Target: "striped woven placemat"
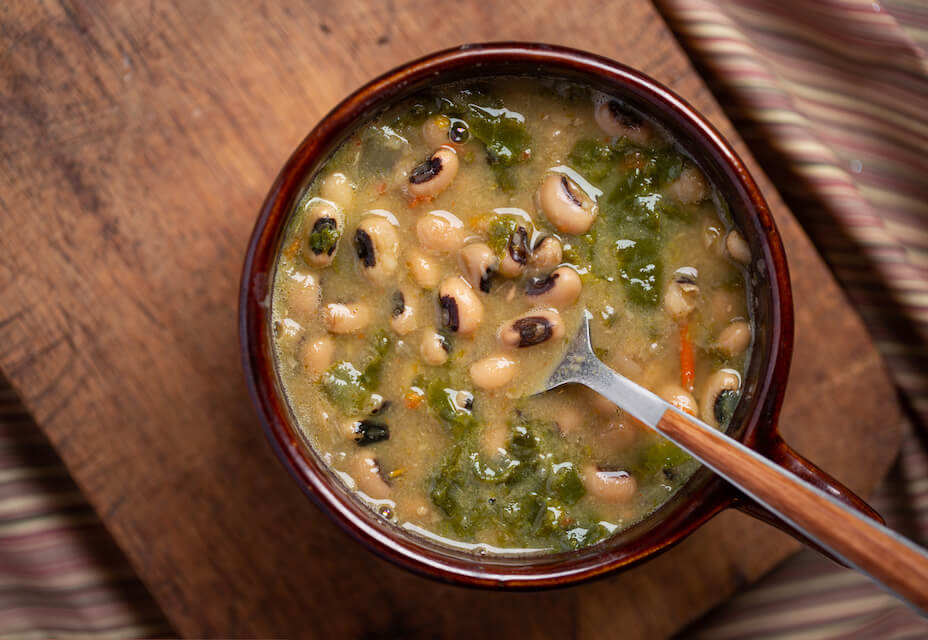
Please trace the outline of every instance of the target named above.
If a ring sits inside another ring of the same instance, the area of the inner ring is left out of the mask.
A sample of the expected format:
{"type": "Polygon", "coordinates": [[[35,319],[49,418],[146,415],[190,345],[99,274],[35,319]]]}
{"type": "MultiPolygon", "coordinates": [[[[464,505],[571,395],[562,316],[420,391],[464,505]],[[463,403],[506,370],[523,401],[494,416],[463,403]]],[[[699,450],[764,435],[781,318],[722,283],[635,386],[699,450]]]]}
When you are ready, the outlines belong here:
{"type": "Polygon", "coordinates": [[[91,637],[96,638],[164,637],[176,635],[72,479],[52,447],[22,406],[12,389],[0,377],[0,638],[30,639],[91,637]]]}

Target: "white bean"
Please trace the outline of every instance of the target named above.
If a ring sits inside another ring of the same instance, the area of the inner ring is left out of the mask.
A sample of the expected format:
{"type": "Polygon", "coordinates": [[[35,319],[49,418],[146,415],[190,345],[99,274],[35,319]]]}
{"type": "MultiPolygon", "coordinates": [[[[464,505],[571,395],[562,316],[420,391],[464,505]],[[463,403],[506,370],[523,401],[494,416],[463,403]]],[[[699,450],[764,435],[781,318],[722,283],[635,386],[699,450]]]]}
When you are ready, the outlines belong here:
{"type": "Polygon", "coordinates": [[[740,320],[735,320],[722,330],[717,339],[717,347],[724,353],[730,357],[738,356],[746,350],[750,343],[752,334],[750,326],[746,321],[740,320]]]}
{"type": "Polygon", "coordinates": [[[698,416],[698,406],[694,396],[679,385],[673,384],[667,384],[659,390],[658,395],[667,402],[684,412],[693,416],[698,416]]]}
{"type": "Polygon", "coordinates": [[[438,366],[443,364],[447,361],[450,349],[447,339],[435,330],[429,330],[424,335],[420,344],[420,355],[426,363],[434,366],[438,366]]]}
{"type": "Polygon", "coordinates": [[[548,221],[559,231],[570,234],[582,234],[589,230],[595,220],[597,213],[597,207],[568,177],[558,174],[551,174],[543,180],[537,195],[538,204],[548,221]]]}
{"type": "Polygon", "coordinates": [[[308,320],[315,314],[320,302],[320,290],[318,278],[313,273],[305,273],[293,278],[290,284],[290,289],[287,300],[291,313],[302,321],[308,320]]]}
{"type": "Polygon", "coordinates": [[[737,391],[740,387],[740,376],[736,371],[729,369],[721,369],[712,374],[706,381],[703,391],[700,404],[700,416],[703,421],[714,427],[720,426],[717,415],[717,404],[723,391],[737,391]]]}
{"type": "Polygon", "coordinates": [[[700,290],[694,279],[684,274],[677,274],[668,285],[663,301],[665,311],[674,319],[679,321],[684,319],[695,310],[699,297],[700,290]]]}
{"type": "Polygon", "coordinates": [[[396,230],[393,224],[384,217],[377,215],[368,215],[360,221],[355,233],[354,241],[356,253],[363,273],[367,279],[373,283],[383,285],[390,281],[397,268],[398,260],[399,243],[396,230]]]}
{"type": "Polygon", "coordinates": [[[342,334],[355,333],[364,329],[371,322],[370,312],[366,304],[359,302],[353,303],[331,303],[326,305],[323,310],[323,323],[327,330],[332,333],[342,334]]]}
{"type": "Polygon", "coordinates": [[[406,256],[406,264],[410,275],[419,287],[428,290],[434,289],[439,284],[442,275],[440,267],[436,260],[429,256],[420,249],[413,247],[408,250],[406,256]]]}
{"type": "Polygon", "coordinates": [[[344,173],[336,172],[327,176],[322,182],[320,190],[320,195],[326,199],[345,209],[349,207],[353,200],[355,187],[344,173]]]}
{"type": "Polygon", "coordinates": [[[462,223],[451,214],[441,211],[435,211],[420,217],[416,224],[416,232],[419,245],[423,248],[435,252],[451,252],[460,249],[464,242],[467,235],[462,223]]]}
{"type": "Polygon", "coordinates": [[[409,304],[405,295],[400,291],[394,292],[393,303],[393,307],[391,311],[390,325],[392,330],[400,335],[406,335],[416,329],[417,323],[415,308],[409,304]]]}
{"type": "Polygon", "coordinates": [[[561,242],[555,236],[546,236],[537,242],[532,252],[530,261],[533,267],[538,270],[544,272],[549,272],[562,262],[563,255],[561,242]]]}
{"type": "Polygon", "coordinates": [[[553,309],[538,309],[521,315],[503,324],[499,331],[499,340],[504,346],[520,348],[529,347],[549,342],[556,343],[563,339],[565,332],[564,324],[558,312],[553,309]]]}
{"type": "Polygon", "coordinates": [[[698,168],[693,165],[689,164],[682,171],[680,175],[668,188],[670,193],[680,202],[684,204],[688,204],[700,202],[708,196],[709,188],[706,178],[698,168]]]}
{"type": "Polygon", "coordinates": [[[328,200],[316,199],[311,205],[304,223],[304,227],[307,231],[302,246],[302,251],[305,261],[311,266],[319,268],[327,267],[332,262],[340,239],[344,229],[344,213],[328,200]]]}
{"type": "Polygon", "coordinates": [[[509,434],[509,427],[503,422],[495,422],[497,423],[488,424],[484,429],[482,436],[482,447],[485,454],[493,458],[497,458],[505,453],[509,434]]]}
{"type": "Polygon", "coordinates": [[[448,134],[450,126],[450,120],[447,116],[441,115],[437,115],[428,118],[422,126],[422,136],[426,144],[433,148],[449,144],[449,139],[448,134]]]}
{"type": "Polygon", "coordinates": [[[598,102],[594,110],[594,119],[605,134],[614,137],[624,137],[639,145],[644,145],[650,140],[652,133],[652,128],[643,118],[631,110],[624,107],[617,101],[606,99],[598,102]]]}
{"type": "Polygon", "coordinates": [[[441,312],[442,325],[446,328],[464,335],[470,335],[474,333],[482,321],[484,314],[483,306],[474,290],[462,276],[455,276],[443,280],[439,288],[439,301],[441,312]]]}
{"type": "Polygon", "coordinates": [[[464,246],[460,253],[460,257],[465,277],[473,288],[487,293],[489,292],[492,278],[499,266],[499,260],[488,245],[484,243],[474,243],[464,246]]]}
{"type": "Polygon", "coordinates": [[[557,269],[547,276],[530,279],[526,288],[526,294],[533,304],[544,306],[552,306],[559,309],[565,309],[575,304],[581,294],[582,284],[580,277],[573,268],[565,266],[557,269]]]}
{"type": "Polygon", "coordinates": [[[741,234],[736,230],[731,230],[727,235],[725,239],[725,248],[728,255],[734,260],[745,265],[750,264],[752,257],[750,247],[741,234]]]}
{"type": "Polygon", "coordinates": [[[301,362],[309,377],[313,381],[318,380],[322,374],[331,364],[334,355],[335,347],[335,342],[333,338],[329,336],[323,336],[312,340],[308,340],[303,344],[301,356],[301,362]]]}
{"type": "Polygon", "coordinates": [[[407,186],[408,194],[414,198],[434,198],[450,185],[458,172],[459,162],[456,151],[451,146],[441,146],[424,162],[413,169],[410,173],[407,186]]]}
{"type": "Polygon", "coordinates": [[[637,483],[635,478],[625,471],[615,470],[601,470],[592,465],[585,468],[583,474],[583,482],[588,492],[593,496],[601,500],[613,503],[626,503],[634,497],[637,491],[637,483]]]}
{"type": "Polygon", "coordinates": [[[356,454],[352,460],[350,474],[355,481],[357,490],[374,499],[385,499],[390,495],[391,489],[384,477],[381,467],[377,459],[367,454],[356,454]]]}
{"type": "Polygon", "coordinates": [[[474,362],[469,369],[470,377],[475,385],[483,389],[496,389],[508,385],[516,375],[518,368],[518,364],[515,359],[504,355],[494,355],[474,362]]]}

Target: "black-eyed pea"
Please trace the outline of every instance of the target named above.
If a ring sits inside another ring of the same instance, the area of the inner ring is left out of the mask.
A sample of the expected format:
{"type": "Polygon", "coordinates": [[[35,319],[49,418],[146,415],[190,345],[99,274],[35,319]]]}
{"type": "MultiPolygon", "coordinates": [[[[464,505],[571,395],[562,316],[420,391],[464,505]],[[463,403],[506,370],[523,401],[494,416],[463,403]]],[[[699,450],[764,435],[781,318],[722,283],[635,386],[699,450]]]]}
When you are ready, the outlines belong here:
{"type": "Polygon", "coordinates": [[[509,437],[509,427],[503,422],[495,422],[487,425],[482,433],[481,444],[484,453],[490,457],[497,458],[505,454],[507,442],[509,437]]]}
{"type": "Polygon", "coordinates": [[[389,497],[391,493],[391,488],[388,482],[379,462],[373,455],[359,453],[354,455],[351,465],[349,474],[354,479],[357,490],[374,499],[384,499],[389,497]]]}
{"type": "Polygon", "coordinates": [[[534,246],[530,260],[531,265],[540,272],[549,272],[562,262],[563,258],[563,252],[560,240],[554,236],[543,236],[534,246]]]}
{"type": "Polygon", "coordinates": [[[502,345],[515,348],[522,348],[545,344],[559,344],[565,334],[565,327],[559,313],[554,309],[537,309],[521,315],[508,321],[501,326],[498,333],[499,340],[502,345]]]}
{"type": "Polygon", "coordinates": [[[467,236],[467,232],[464,228],[462,222],[455,216],[448,212],[437,210],[420,217],[416,224],[416,233],[419,244],[423,249],[434,252],[453,252],[461,248],[467,236]]]}
{"type": "Polygon", "coordinates": [[[391,329],[399,335],[406,335],[416,329],[417,325],[417,319],[415,309],[407,301],[405,296],[402,291],[397,291],[393,293],[390,322],[391,329]]]}
{"type": "Polygon", "coordinates": [[[300,360],[303,367],[309,377],[312,381],[318,380],[324,371],[331,365],[335,350],[335,340],[330,336],[323,336],[318,338],[305,341],[302,347],[300,360]]]}
{"type": "Polygon", "coordinates": [[[552,306],[559,309],[565,309],[575,304],[579,297],[582,289],[582,283],[579,275],[573,268],[565,266],[557,269],[549,275],[530,278],[527,283],[525,293],[534,304],[542,306],[552,306]]]}
{"type": "Polygon", "coordinates": [[[738,262],[745,265],[750,264],[752,257],[750,247],[747,242],[737,230],[731,230],[727,235],[725,239],[725,250],[729,257],[738,262]]]}
{"type": "Polygon", "coordinates": [[[422,358],[428,365],[439,366],[445,363],[448,359],[451,347],[450,343],[446,337],[437,331],[433,330],[427,330],[423,336],[420,345],[420,354],[422,358]]]}
{"type": "Polygon", "coordinates": [[[351,182],[346,175],[340,172],[334,172],[323,179],[320,190],[321,197],[334,203],[344,209],[348,208],[351,204],[353,200],[355,187],[351,182]]]}
{"type": "Polygon", "coordinates": [[[653,133],[650,124],[634,111],[625,107],[617,101],[609,99],[598,100],[594,110],[594,119],[602,131],[609,136],[619,138],[624,137],[639,145],[644,145],[649,141],[653,133]]]}
{"type": "Polygon", "coordinates": [[[518,363],[514,358],[504,355],[492,355],[472,363],[469,369],[470,378],[477,387],[487,390],[497,389],[508,385],[514,378],[518,370],[518,363]]]}
{"type": "Polygon", "coordinates": [[[396,230],[393,224],[387,218],[377,215],[368,215],[361,220],[355,232],[354,243],[356,253],[362,272],[369,281],[376,284],[385,284],[391,279],[396,270],[398,262],[399,243],[396,230]]]}
{"type": "Polygon", "coordinates": [[[396,513],[401,521],[411,521],[423,524],[431,523],[437,520],[438,517],[434,510],[433,506],[427,498],[415,495],[403,494],[396,497],[396,513]]]}
{"type": "Polygon", "coordinates": [[[537,202],[540,209],[551,224],[560,232],[570,234],[582,234],[589,230],[595,220],[597,213],[597,205],[572,182],[568,177],[558,174],[550,174],[542,182],[537,194],[537,202]]]}
{"type": "Polygon", "coordinates": [[[440,266],[436,260],[420,249],[414,247],[407,250],[406,257],[406,262],[407,268],[411,277],[419,287],[427,290],[431,290],[437,287],[441,279],[442,274],[440,266]]]}
{"type": "Polygon", "coordinates": [[[333,261],[339,240],[344,230],[344,213],[332,203],[326,200],[317,199],[310,205],[304,225],[308,230],[302,244],[302,251],[305,261],[311,266],[319,268],[327,267],[333,261]]]}
{"type": "Polygon", "coordinates": [[[688,164],[681,172],[678,178],[671,183],[668,188],[670,194],[683,204],[690,204],[699,202],[705,199],[709,194],[709,188],[707,180],[700,170],[692,164],[688,164]]]}
{"type": "Polygon", "coordinates": [[[483,305],[479,299],[475,291],[462,276],[453,276],[442,281],[438,292],[442,326],[461,335],[472,335],[481,323],[484,315],[483,305]]]}
{"type": "Polygon", "coordinates": [[[555,416],[555,420],[559,433],[564,436],[572,436],[580,433],[583,427],[585,420],[585,413],[572,403],[570,404],[565,404],[557,409],[555,416]]]}
{"type": "Polygon", "coordinates": [[[441,115],[436,115],[428,118],[423,124],[421,129],[424,142],[431,148],[436,148],[449,143],[449,130],[451,125],[451,121],[447,116],[441,115]]]}
{"type": "Polygon", "coordinates": [[[371,319],[370,311],[366,304],[359,302],[352,303],[331,303],[326,305],[323,310],[323,324],[329,332],[339,334],[357,333],[367,327],[371,319]]]}
{"type": "Polygon", "coordinates": [[[714,427],[719,427],[720,419],[724,414],[726,409],[725,405],[729,398],[729,395],[738,391],[741,385],[740,375],[732,369],[721,369],[712,374],[706,381],[702,394],[700,404],[700,416],[703,421],[714,427]]]}
{"type": "Polygon", "coordinates": [[[698,406],[694,396],[679,385],[675,384],[667,384],[658,391],[658,395],[667,402],[683,412],[693,416],[698,416],[698,406]]]}
{"type": "Polygon", "coordinates": [[[484,243],[472,243],[463,247],[460,253],[460,258],[464,274],[469,283],[473,288],[486,293],[490,292],[491,281],[499,266],[499,260],[490,247],[484,243]]]}
{"type": "Polygon", "coordinates": [[[318,308],[321,295],[318,278],[313,273],[305,273],[292,276],[287,301],[290,308],[291,314],[303,321],[310,319],[318,308]]]}
{"type": "Polygon", "coordinates": [[[734,357],[739,355],[745,351],[750,344],[752,335],[750,326],[745,320],[736,320],[732,322],[721,331],[717,339],[717,347],[725,354],[730,357],[734,357]]]}
{"type": "Polygon", "coordinates": [[[636,381],[640,380],[643,375],[644,371],[643,367],[636,361],[624,354],[616,350],[611,353],[608,358],[608,364],[617,372],[631,380],[636,381]]]}
{"type": "Polygon", "coordinates": [[[695,309],[699,300],[700,289],[696,282],[695,270],[679,269],[674,275],[666,290],[663,301],[665,311],[674,319],[678,321],[686,319],[695,309]]]}
{"type": "Polygon", "coordinates": [[[601,469],[590,464],[583,470],[583,482],[586,489],[593,497],[606,502],[619,504],[629,502],[637,492],[637,483],[634,477],[624,470],[601,469]]]}
{"type": "Polygon", "coordinates": [[[633,447],[641,431],[641,427],[629,416],[622,412],[614,412],[609,420],[599,421],[592,431],[591,446],[601,455],[611,456],[627,451],[633,447]]]}
{"type": "Polygon", "coordinates": [[[428,159],[413,169],[408,177],[407,192],[414,198],[434,198],[450,185],[457,173],[459,166],[459,160],[456,152],[452,147],[443,145],[438,148],[428,159]]]}

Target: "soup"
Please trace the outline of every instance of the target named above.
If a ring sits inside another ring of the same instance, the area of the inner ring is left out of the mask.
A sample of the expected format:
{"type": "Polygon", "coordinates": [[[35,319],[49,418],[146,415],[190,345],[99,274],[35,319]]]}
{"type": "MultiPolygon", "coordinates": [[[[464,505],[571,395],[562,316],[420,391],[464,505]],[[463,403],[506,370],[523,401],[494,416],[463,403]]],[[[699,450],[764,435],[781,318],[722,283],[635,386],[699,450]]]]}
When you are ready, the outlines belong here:
{"type": "Polygon", "coordinates": [[[618,100],[569,82],[502,77],[485,82],[445,84],[397,105],[354,131],[310,182],[293,210],[275,273],[271,303],[278,372],[292,412],[308,442],[351,491],[385,519],[442,543],[483,553],[562,551],[591,545],[642,520],[670,498],[697,470],[698,462],[590,390],[571,386],[533,397],[588,312],[595,351],[609,366],[713,426],[724,429],[737,403],[752,341],[746,268],[752,257],[721,196],[698,166],[654,120],[618,100]]]}

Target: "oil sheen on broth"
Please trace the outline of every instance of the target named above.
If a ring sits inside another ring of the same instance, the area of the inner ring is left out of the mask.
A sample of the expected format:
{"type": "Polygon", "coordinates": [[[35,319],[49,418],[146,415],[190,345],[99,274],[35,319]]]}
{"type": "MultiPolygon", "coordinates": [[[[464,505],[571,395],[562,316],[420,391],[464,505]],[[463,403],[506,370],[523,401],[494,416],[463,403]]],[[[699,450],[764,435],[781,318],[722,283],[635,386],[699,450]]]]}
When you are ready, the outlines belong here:
{"type": "Polygon", "coordinates": [[[699,464],[595,393],[577,386],[526,399],[560,358],[585,309],[592,314],[593,343],[606,364],[711,424],[725,426],[738,399],[752,339],[745,265],[752,259],[746,242],[730,220],[725,203],[697,165],[651,119],[620,102],[573,83],[498,77],[490,82],[446,84],[396,106],[354,132],[309,185],[293,213],[276,271],[272,303],[279,372],[292,410],[307,439],[345,484],[384,518],[445,543],[485,553],[536,550],[562,551],[590,545],[643,519],[673,495],[699,464]]]}

